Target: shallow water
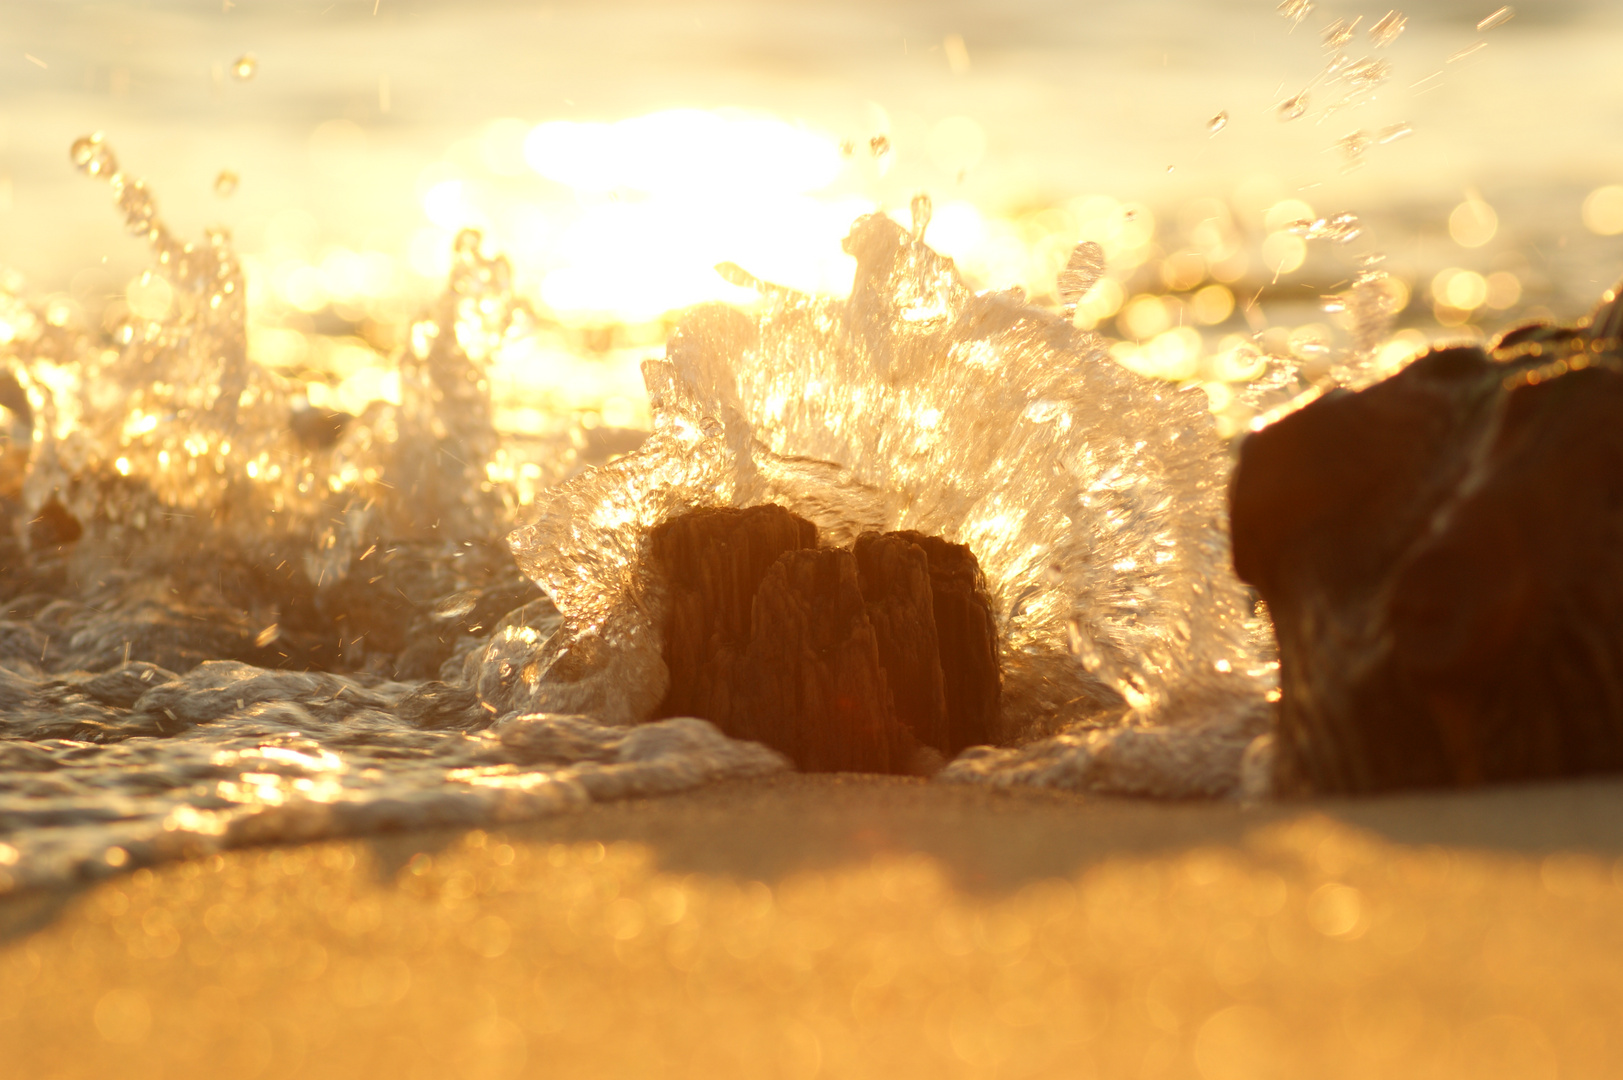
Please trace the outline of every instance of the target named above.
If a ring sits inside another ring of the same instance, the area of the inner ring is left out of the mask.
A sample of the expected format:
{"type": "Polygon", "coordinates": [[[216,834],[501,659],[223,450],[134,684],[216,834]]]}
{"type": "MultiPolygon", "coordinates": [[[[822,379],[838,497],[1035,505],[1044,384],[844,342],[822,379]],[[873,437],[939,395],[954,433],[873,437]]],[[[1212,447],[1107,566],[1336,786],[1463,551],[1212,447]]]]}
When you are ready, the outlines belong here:
{"type": "Polygon", "coordinates": [[[87,33],[88,8],[32,7],[4,30],[24,60],[0,72],[11,108],[0,244],[34,284],[8,283],[4,363],[19,379],[0,490],[13,532],[0,581],[0,889],[24,888],[246,842],[542,816],[593,800],[785,768],[775,754],[688,719],[629,729],[660,696],[658,587],[649,587],[637,531],[692,506],[785,501],[838,538],[869,528],[919,528],[973,544],[983,561],[1002,633],[1009,746],[964,755],[943,780],[1174,795],[1235,794],[1272,685],[1268,639],[1228,566],[1222,525],[1226,438],[1312,385],[1379,377],[1432,336],[1538,312],[1576,313],[1613,274],[1609,220],[1582,209],[1623,164],[1602,158],[1614,68],[1578,62],[1623,43],[1623,24],[1606,5],[1545,5],[1477,38],[1474,7],[1418,4],[1359,91],[1334,110],[1317,22],[1292,29],[1268,4],[1103,7],[740,9],[450,7],[383,3],[198,12],[180,4],[113,9],[87,33]],[[112,192],[141,245],[116,246],[93,184],[65,184],[64,147],[97,128],[129,159],[112,192]],[[676,306],[731,300],[744,314],[690,314],[670,351],[660,349],[676,306]],[[897,224],[870,217],[866,252],[838,250],[857,215],[888,207],[897,224]],[[563,138],[596,168],[565,173],[543,151],[563,138]],[[1277,103],[1311,83],[1315,103],[1298,121],[1276,120],[1277,103]],[[549,599],[519,576],[500,539],[522,523],[515,552],[549,599]],[[205,216],[236,228],[186,245],[205,216]],[[1075,249],[1088,282],[1060,277],[1075,249]]]}

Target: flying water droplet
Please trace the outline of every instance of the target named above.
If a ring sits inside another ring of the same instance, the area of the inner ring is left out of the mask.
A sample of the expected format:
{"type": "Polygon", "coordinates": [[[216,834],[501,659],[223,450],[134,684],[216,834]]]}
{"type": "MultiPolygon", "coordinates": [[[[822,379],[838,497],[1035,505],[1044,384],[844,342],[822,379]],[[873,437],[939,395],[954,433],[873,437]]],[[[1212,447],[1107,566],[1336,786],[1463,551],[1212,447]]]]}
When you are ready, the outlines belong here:
{"type": "Polygon", "coordinates": [[[1298,119],[1306,113],[1310,100],[1308,91],[1304,90],[1281,103],[1277,108],[1277,114],[1280,120],[1288,122],[1298,119]]]}
{"type": "Polygon", "coordinates": [[[1347,311],[1347,302],[1345,296],[1338,294],[1321,296],[1321,309],[1329,314],[1338,314],[1347,311]]]}
{"type": "Polygon", "coordinates": [[[70,158],[75,166],[88,175],[94,177],[109,177],[117,171],[117,160],[113,153],[103,142],[103,135],[99,132],[92,135],[79,138],[70,146],[70,158]]]}
{"type": "Polygon", "coordinates": [[[1361,129],[1348,134],[1338,141],[1337,145],[1348,162],[1358,161],[1373,142],[1371,135],[1361,129]]]}
{"type": "Polygon", "coordinates": [[[437,620],[448,621],[461,618],[471,612],[477,604],[478,596],[472,592],[458,592],[443,598],[436,606],[432,616],[437,620]]]}
{"type": "Polygon", "coordinates": [[[1333,216],[1326,221],[1322,233],[1323,237],[1337,243],[1345,244],[1354,241],[1363,234],[1363,227],[1359,218],[1350,212],[1344,212],[1333,216]]]}
{"type": "Polygon", "coordinates": [[[1358,26],[1362,20],[1362,16],[1357,16],[1350,23],[1343,19],[1338,19],[1323,31],[1322,36],[1323,47],[1328,51],[1339,50],[1352,40],[1355,35],[1358,26]]]}
{"type": "Polygon", "coordinates": [[[1480,40],[1457,51],[1449,56],[1446,62],[1453,63],[1466,58],[1486,47],[1487,42],[1480,40]]]}
{"type": "Polygon", "coordinates": [[[236,80],[244,82],[249,81],[257,75],[258,65],[257,60],[252,53],[240,56],[231,66],[231,73],[236,80]]]}
{"type": "Polygon", "coordinates": [[[1094,286],[1102,276],[1105,268],[1105,253],[1100,245],[1092,241],[1084,241],[1075,247],[1065,267],[1058,276],[1057,289],[1063,305],[1072,309],[1094,286]]]}
{"type": "Polygon", "coordinates": [[[762,292],[766,290],[766,283],[744,269],[736,263],[729,261],[715,264],[714,269],[728,283],[738,287],[747,288],[762,292]]]}
{"type": "Polygon", "coordinates": [[[1387,80],[1391,73],[1391,65],[1383,60],[1366,59],[1352,65],[1342,76],[1356,90],[1365,90],[1372,89],[1387,80]]]}
{"type": "Polygon", "coordinates": [[[1277,11],[1295,25],[1299,25],[1314,8],[1313,0],[1282,0],[1277,7],[1277,11]]]}
{"type": "Polygon", "coordinates": [[[1405,122],[1383,128],[1379,134],[1378,141],[1382,146],[1398,141],[1412,134],[1412,127],[1409,123],[1405,122]]]}
{"type": "Polygon", "coordinates": [[[1480,32],[1484,32],[1502,25],[1515,16],[1514,6],[1506,5],[1497,9],[1479,21],[1476,25],[1476,29],[1480,32]]]}
{"type": "Polygon", "coordinates": [[[146,234],[151,230],[156,214],[156,204],[145,184],[139,180],[123,182],[121,178],[115,181],[115,196],[117,205],[125,213],[126,223],[131,233],[146,234]]]}
{"type": "Polygon", "coordinates": [[[1377,47],[1383,47],[1391,45],[1405,29],[1407,20],[1403,15],[1395,10],[1391,10],[1369,29],[1369,36],[1377,47]]]}
{"type": "Polygon", "coordinates": [[[910,203],[911,223],[911,235],[916,242],[922,242],[932,217],[933,211],[933,204],[930,196],[926,193],[921,192],[914,195],[910,203]]]}
{"type": "Polygon", "coordinates": [[[453,256],[464,261],[476,259],[479,255],[483,239],[481,231],[473,228],[464,228],[458,233],[453,242],[453,256]]]}
{"type": "Polygon", "coordinates": [[[876,161],[877,170],[882,177],[888,170],[891,163],[892,146],[890,138],[883,134],[873,135],[869,140],[869,147],[871,155],[876,161]]]}
{"type": "Polygon", "coordinates": [[[235,193],[239,185],[239,176],[231,170],[222,170],[214,179],[213,190],[218,197],[227,198],[235,193]]]}
{"type": "Polygon", "coordinates": [[[1229,113],[1225,110],[1218,113],[1207,122],[1207,130],[1210,135],[1214,135],[1223,129],[1229,123],[1229,113]]]}

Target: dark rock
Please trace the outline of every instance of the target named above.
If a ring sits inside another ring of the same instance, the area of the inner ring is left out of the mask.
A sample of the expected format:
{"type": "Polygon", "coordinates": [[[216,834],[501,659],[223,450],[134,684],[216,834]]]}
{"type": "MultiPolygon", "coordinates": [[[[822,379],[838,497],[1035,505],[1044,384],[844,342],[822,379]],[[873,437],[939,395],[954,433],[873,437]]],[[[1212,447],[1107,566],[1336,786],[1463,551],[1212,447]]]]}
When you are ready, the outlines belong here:
{"type": "Polygon", "coordinates": [[[687,715],[709,719],[732,736],[763,742],[786,753],[807,771],[914,772],[973,743],[989,741],[997,716],[999,681],[994,624],[974,558],[967,548],[915,533],[868,534],[858,538],[854,551],[818,549],[816,527],[780,507],[700,510],[655,529],[649,547],[669,586],[664,652],[671,680],[659,717],[687,715]]]}
{"type": "Polygon", "coordinates": [[[772,565],[756,595],[752,611],[753,633],[733,685],[739,701],[732,714],[740,737],[761,742],[787,753],[804,771],[908,772],[916,743],[898,717],[858,579],[856,559],[850,552],[823,549],[788,552],[772,565]]]}
{"type": "Polygon", "coordinates": [[[868,534],[860,536],[853,547],[861,596],[874,634],[880,662],[893,697],[896,718],[923,744],[944,749],[950,740],[942,665],[931,586],[930,562],[922,548],[899,534],[868,534]]]}
{"type": "Polygon", "coordinates": [[[660,716],[690,715],[712,720],[727,731],[732,712],[731,686],[738,657],[750,640],[752,604],[767,571],[785,551],[816,547],[816,527],[777,505],[740,510],[721,508],[697,510],[658,527],[649,535],[650,554],[663,568],[671,584],[664,653],[671,675],[670,688],[660,710],[660,716]]]}
{"type": "Polygon", "coordinates": [[[1265,599],[1279,638],[1282,694],[1277,725],[1276,783],[1283,792],[1354,792],[1538,778],[1623,770],[1623,364],[1617,357],[1615,305],[1575,329],[1529,326],[1505,335],[1490,352],[1462,347],[1431,352],[1394,377],[1356,393],[1334,392],[1246,439],[1230,492],[1235,568],[1265,599]]]}
{"type": "MultiPolygon", "coordinates": [[[[912,531],[885,534],[917,546],[925,554],[929,573],[932,608],[941,665],[946,716],[946,737],[943,743],[926,740],[952,758],[969,746],[996,742],[1001,700],[1001,680],[995,619],[978,562],[968,546],[912,531]]],[[[856,550],[861,559],[862,543],[859,538],[856,550]]]]}

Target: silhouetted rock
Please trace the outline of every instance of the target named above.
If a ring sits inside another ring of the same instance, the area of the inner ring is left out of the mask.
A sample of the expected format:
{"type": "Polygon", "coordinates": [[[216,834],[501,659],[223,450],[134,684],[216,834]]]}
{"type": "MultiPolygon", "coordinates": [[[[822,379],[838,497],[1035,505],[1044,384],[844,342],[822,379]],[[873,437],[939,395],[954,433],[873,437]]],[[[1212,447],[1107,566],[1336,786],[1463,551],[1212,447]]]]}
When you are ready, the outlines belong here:
{"type": "Polygon", "coordinates": [[[1335,392],[1245,439],[1231,492],[1234,560],[1239,576],[1257,586],[1273,618],[1280,646],[1282,696],[1277,729],[1276,786],[1283,792],[1352,792],[1572,775],[1623,769],[1623,365],[1617,357],[1619,312],[1611,305],[1575,329],[1530,326],[1507,334],[1490,352],[1461,347],[1432,352],[1399,374],[1357,393],[1335,392]]]}
{"type": "Polygon", "coordinates": [[[729,733],[733,707],[731,690],[736,660],[750,640],[752,603],[766,573],[784,551],[816,547],[816,527],[780,506],[765,506],[746,509],[716,508],[698,510],[661,525],[650,535],[650,552],[670,580],[664,654],[672,678],[659,716],[689,715],[709,719],[729,733]]]}
{"type": "Polygon", "coordinates": [[[931,586],[930,563],[923,549],[900,535],[870,533],[859,536],[852,551],[858,571],[858,586],[874,635],[880,662],[893,697],[895,717],[920,742],[944,751],[949,739],[944,681],[931,586]]]}
{"type": "Polygon", "coordinates": [[[900,773],[909,771],[917,744],[897,715],[895,700],[881,661],[877,637],[859,584],[856,559],[850,552],[830,549],[788,551],[770,567],[753,601],[750,645],[735,666],[731,689],[738,702],[731,717],[738,730],[727,732],[780,749],[806,771],[850,771],[900,773]]]}
{"type": "Polygon", "coordinates": [[[655,529],[649,544],[669,586],[664,652],[671,682],[658,716],[692,715],[710,720],[732,736],[760,741],[790,755],[800,768],[811,771],[915,772],[925,767],[921,746],[950,756],[966,745],[989,740],[996,721],[1000,685],[994,624],[973,554],[963,546],[914,533],[865,534],[851,551],[818,548],[816,527],[779,506],[695,511],[655,529]]]}
{"type": "MultiPolygon", "coordinates": [[[[996,738],[1001,699],[1001,682],[996,623],[980,567],[970,547],[913,531],[885,534],[918,546],[925,554],[929,571],[933,613],[942,670],[947,733],[944,745],[931,742],[951,758],[969,746],[992,743],[996,738]]],[[[860,559],[862,545],[860,539],[856,548],[860,559]]]]}

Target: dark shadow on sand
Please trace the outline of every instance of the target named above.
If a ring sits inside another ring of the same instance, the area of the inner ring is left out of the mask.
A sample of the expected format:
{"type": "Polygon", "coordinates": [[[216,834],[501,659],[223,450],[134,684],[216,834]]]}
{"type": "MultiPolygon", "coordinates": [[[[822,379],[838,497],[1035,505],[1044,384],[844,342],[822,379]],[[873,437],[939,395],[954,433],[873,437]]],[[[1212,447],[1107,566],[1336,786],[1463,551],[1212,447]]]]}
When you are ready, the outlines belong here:
{"type": "MultiPolygon", "coordinates": [[[[970,894],[1000,895],[1047,878],[1071,877],[1109,859],[1174,857],[1196,848],[1247,848],[1257,830],[1320,815],[1395,844],[1414,848],[1441,847],[1537,858],[1560,851],[1623,858],[1623,777],[1495,787],[1473,791],[1411,793],[1355,799],[1289,801],[1246,806],[1229,802],[1168,802],[1033,790],[1007,792],[907,778],[848,774],[789,774],[768,779],[723,783],[667,797],[599,804],[543,821],[488,829],[515,844],[632,843],[647,846],[661,872],[776,882],[796,873],[826,871],[885,855],[923,854],[939,862],[956,888],[970,894]]],[[[432,856],[463,838],[465,829],[435,829],[334,840],[361,848],[361,861],[379,881],[391,881],[420,853],[432,856]]],[[[0,899],[0,947],[49,926],[90,887],[86,885],[0,899]]]]}

